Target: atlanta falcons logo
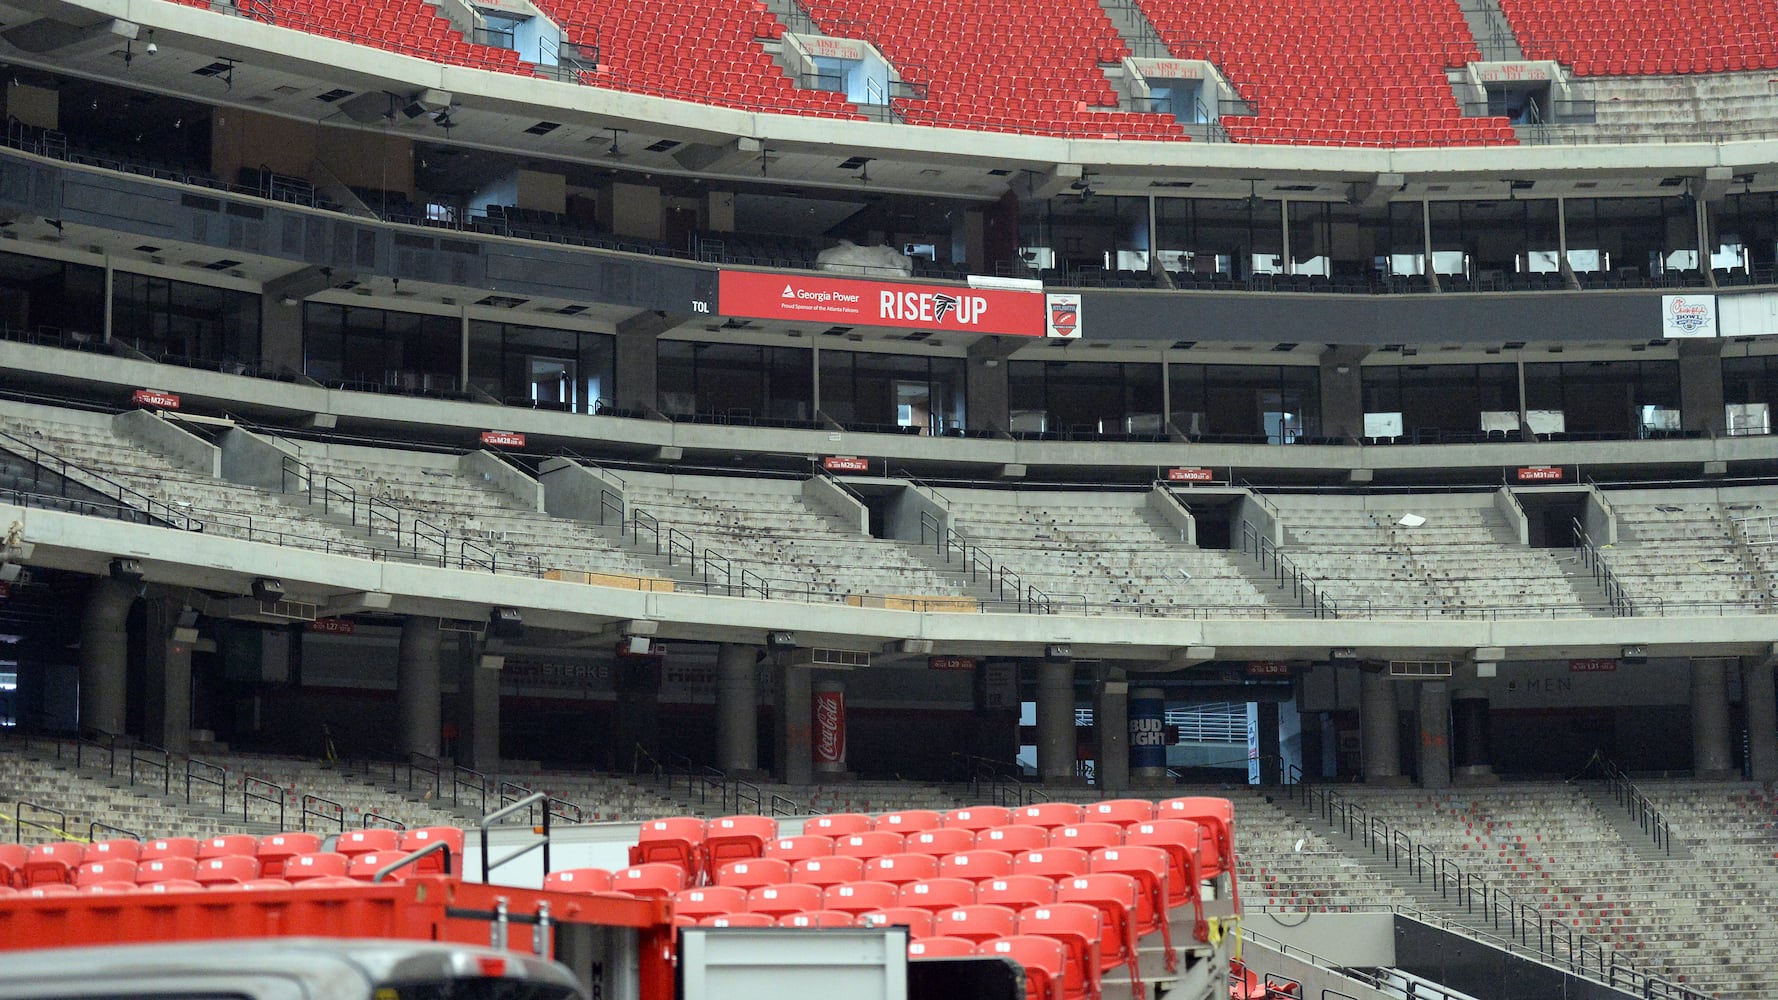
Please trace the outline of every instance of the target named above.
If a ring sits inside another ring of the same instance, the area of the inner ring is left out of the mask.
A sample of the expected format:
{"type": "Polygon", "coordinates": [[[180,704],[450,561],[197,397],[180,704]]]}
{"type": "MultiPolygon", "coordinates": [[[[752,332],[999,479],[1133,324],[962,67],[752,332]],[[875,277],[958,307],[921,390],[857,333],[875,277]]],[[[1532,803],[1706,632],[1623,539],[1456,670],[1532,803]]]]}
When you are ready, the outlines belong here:
{"type": "Polygon", "coordinates": [[[942,293],[933,295],[933,305],[936,321],[942,323],[950,311],[958,305],[958,300],[951,296],[942,293]]]}

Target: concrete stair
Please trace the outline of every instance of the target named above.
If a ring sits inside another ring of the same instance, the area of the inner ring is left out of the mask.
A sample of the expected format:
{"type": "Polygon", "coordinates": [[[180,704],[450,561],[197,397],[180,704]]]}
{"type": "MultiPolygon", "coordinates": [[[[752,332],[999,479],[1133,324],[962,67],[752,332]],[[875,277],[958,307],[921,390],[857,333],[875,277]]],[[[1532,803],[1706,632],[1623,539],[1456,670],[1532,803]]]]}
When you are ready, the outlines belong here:
{"type": "Polygon", "coordinates": [[[1685,844],[1676,840],[1667,848],[1656,845],[1650,832],[1644,830],[1638,822],[1616,799],[1605,782],[1588,782],[1581,786],[1586,796],[1598,811],[1607,826],[1616,832],[1624,847],[1641,860],[1650,863],[1691,860],[1694,855],[1685,844]]]}

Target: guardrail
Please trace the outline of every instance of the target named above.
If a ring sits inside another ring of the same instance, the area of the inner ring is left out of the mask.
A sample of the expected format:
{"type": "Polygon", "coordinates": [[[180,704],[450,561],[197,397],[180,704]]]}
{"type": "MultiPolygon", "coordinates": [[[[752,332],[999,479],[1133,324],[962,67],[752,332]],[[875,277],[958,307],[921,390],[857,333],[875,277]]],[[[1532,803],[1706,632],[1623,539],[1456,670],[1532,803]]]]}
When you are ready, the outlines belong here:
{"type": "Polygon", "coordinates": [[[193,758],[186,760],[185,771],[185,798],[188,805],[197,804],[193,789],[194,784],[201,787],[207,785],[217,790],[217,810],[227,812],[228,772],[226,768],[193,758]]]}
{"type": "Polygon", "coordinates": [[[1278,545],[1256,529],[1251,522],[1243,520],[1241,527],[1241,552],[1257,560],[1262,571],[1266,571],[1281,589],[1288,590],[1300,609],[1311,611],[1314,618],[1335,619],[1341,617],[1339,604],[1326,595],[1307,574],[1300,570],[1278,545]]]}
{"type": "Polygon", "coordinates": [[[345,832],[345,807],[339,802],[312,794],[306,794],[301,797],[300,805],[299,828],[308,833],[310,816],[333,824],[337,832],[345,832]]]}
{"type": "Polygon", "coordinates": [[[1655,845],[1670,855],[1673,847],[1671,825],[1654,801],[1640,790],[1616,764],[1600,755],[1594,754],[1605,774],[1607,790],[1643,832],[1649,836],[1655,845]]]}
{"type": "Polygon", "coordinates": [[[68,819],[66,812],[25,799],[17,799],[14,810],[15,842],[23,843],[23,832],[27,827],[49,833],[57,839],[65,839],[68,819]],[[53,825],[41,819],[27,818],[27,810],[36,815],[46,818],[53,816],[57,819],[53,825]]]}
{"type": "MultiPolygon", "coordinates": [[[[920,544],[933,546],[935,552],[946,564],[959,563],[971,582],[987,586],[999,601],[1009,601],[1024,612],[1048,614],[1055,612],[1052,596],[1033,585],[1025,583],[1019,574],[953,529],[945,527],[940,520],[926,510],[920,513],[920,544]]],[[[1083,596],[1081,603],[1084,612],[1085,601],[1083,596]]]]}
{"type": "Polygon", "coordinates": [[[1571,519],[1576,550],[1583,566],[1605,595],[1613,616],[1627,617],[1636,615],[1636,605],[1630,598],[1625,588],[1605,560],[1600,548],[1592,541],[1585,528],[1578,519],[1571,519]]]}
{"type": "Polygon", "coordinates": [[[285,829],[285,819],[286,805],[283,787],[270,780],[251,775],[243,775],[242,784],[242,822],[250,822],[250,803],[257,801],[275,806],[277,827],[285,829]]]}

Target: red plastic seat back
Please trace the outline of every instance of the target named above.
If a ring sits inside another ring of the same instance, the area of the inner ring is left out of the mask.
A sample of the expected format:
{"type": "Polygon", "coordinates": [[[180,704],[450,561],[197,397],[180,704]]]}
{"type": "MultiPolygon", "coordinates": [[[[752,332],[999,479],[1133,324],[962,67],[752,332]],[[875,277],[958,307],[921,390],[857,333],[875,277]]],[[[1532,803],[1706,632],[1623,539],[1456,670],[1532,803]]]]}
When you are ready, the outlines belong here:
{"type": "Polygon", "coordinates": [[[906,834],[938,828],[943,825],[940,813],[930,810],[903,810],[879,815],[872,826],[873,830],[887,830],[906,834]]]}
{"type": "MultiPolygon", "coordinates": [[[[1026,909],[1018,915],[1017,934],[1050,937],[1060,942],[1067,951],[1069,965],[1078,964],[1085,972],[1088,983],[1085,993],[1089,996],[1098,996],[1098,982],[1101,965],[1099,947],[1103,934],[1100,912],[1096,907],[1078,903],[1058,903],[1026,909]]],[[[1075,982],[1067,982],[1064,989],[1065,995],[1076,996],[1075,982]]]]}
{"type": "Polygon", "coordinates": [[[976,952],[976,941],[961,937],[929,936],[915,940],[911,935],[907,953],[910,960],[975,957],[976,952]]]}
{"type": "Polygon", "coordinates": [[[1104,822],[1122,826],[1148,821],[1155,818],[1155,803],[1145,799],[1114,799],[1091,803],[1086,806],[1086,822],[1104,822]]]}
{"type": "Polygon", "coordinates": [[[72,884],[75,872],[81,864],[86,845],[71,840],[33,845],[16,878],[21,888],[28,888],[48,884],[72,884]]]}
{"type": "Polygon", "coordinates": [[[777,926],[800,928],[848,927],[855,925],[855,918],[852,914],[842,911],[806,911],[798,913],[785,914],[777,919],[777,926]]]}
{"type": "Polygon", "coordinates": [[[251,856],[237,855],[227,855],[199,860],[192,879],[203,885],[239,884],[260,878],[260,869],[257,860],[251,856]]]}
{"type": "Polygon", "coordinates": [[[334,852],[312,852],[293,856],[285,860],[281,876],[292,883],[325,877],[344,877],[350,860],[345,855],[334,852]]]}
{"type": "Polygon", "coordinates": [[[766,913],[776,917],[790,913],[821,909],[823,891],[820,886],[803,883],[787,883],[778,885],[759,887],[748,891],[746,906],[748,912],[766,913]]]}
{"type": "Polygon", "coordinates": [[[282,877],[288,859],[299,854],[315,853],[320,851],[322,839],[319,835],[303,832],[285,832],[260,838],[255,852],[260,864],[262,875],[268,877],[282,877]]]}
{"type": "Polygon", "coordinates": [[[823,909],[839,910],[856,914],[899,906],[898,897],[899,887],[892,883],[868,881],[855,881],[825,887],[823,895],[823,909]]]}
{"type": "MultiPolygon", "coordinates": [[[[136,839],[124,838],[99,841],[86,845],[82,858],[83,862],[110,861],[120,861],[125,860],[133,862],[140,860],[142,843],[136,839]]],[[[5,864],[4,857],[0,855],[0,866],[5,864]]]]}
{"type": "Polygon", "coordinates": [[[1074,848],[1057,848],[1053,847],[1037,851],[1030,851],[1015,857],[1014,873],[1046,876],[1054,879],[1086,874],[1090,871],[1090,859],[1087,852],[1074,848]]]}
{"type": "Polygon", "coordinates": [[[938,912],[961,906],[972,905],[977,902],[974,883],[962,879],[942,877],[918,880],[899,886],[898,905],[938,912]]]}
{"type": "Polygon", "coordinates": [[[730,885],[746,888],[754,888],[765,885],[779,884],[791,881],[793,864],[782,859],[762,858],[727,863],[719,868],[715,875],[715,883],[719,885],[730,885]]]}
{"type": "Polygon", "coordinates": [[[136,880],[139,885],[170,880],[195,881],[195,876],[197,863],[195,859],[184,857],[163,857],[138,862],[136,880]]]}
{"type": "Polygon", "coordinates": [[[1001,850],[976,849],[947,856],[939,860],[939,873],[946,877],[962,878],[974,881],[1004,877],[1015,872],[1015,859],[1013,855],[1001,850]]]}
{"type": "Polygon", "coordinates": [[[231,834],[207,838],[200,842],[197,857],[200,861],[211,858],[233,856],[254,857],[257,851],[258,837],[242,834],[231,834]]]}
{"type": "Polygon", "coordinates": [[[598,893],[612,891],[613,884],[612,873],[605,869],[589,867],[558,870],[545,876],[543,886],[544,890],[577,893],[598,893]]]}
{"type": "Polygon", "coordinates": [[[1016,933],[1018,916],[1016,912],[1006,906],[975,904],[955,908],[937,913],[934,922],[934,933],[939,936],[964,938],[978,943],[1016,933]]]}
{"type": "Polygon", "coordinates": [[[100,895],[111,895],[130,894],[139,891],[139,887],[133,882],[119,881],[104,881],[75,886],[80,893],[100,895]]]}
{"type": "Polygon", "coordinates": [[[1204,827],[1206,835],[1199,856],[1200,877],[1209,879],[1233,868],[1236,848],[1235,839],[1233,804],[1230,800],[1212,797],[1181,797],[1163,801],[1159,807],[1157,817],[1194,821],[1204,827]]]}
{"type": "Polygon", "coordinates": [[[1014,811],[1012,822],[1019,825],[1032,825],[1051,828],[1079,823],[1083,821],[1084,813],[1081,806],[1073,803],[1059,802],[1043,802],[1020,807],[1014,811]]]}
{"type": "Polygon", "coordinates": [[[703,846],[706,834],[706,823],[697,817],[673,817],[648,821],[642,825],[637,844],[630,848],[628,859],[631,867],[652,864],[674,864],[689,873],[701,871],[703,863],[703,846]]]}
{"type": "Polygon", "coordinates": [[[687,870],[674,863],[658,862],[631,866],[612,872],[612,890],[639,897],[664,899],[687,887],[689,880],[687,870]]]}
{"type": "Polygon", "coordinates": [[[350,858],[358,855],[377,852],[396,852],[399,848],[402,832],[392,829],[378,828],[345,831],[335,839],[334,851],[350,858]]]}
{"type": "Polygon", "coordinates": [[[865,879],[903,884],[927,878],[939,877],[939,859],[930,855],[905,853],[885,856],[870,860],[866,865],[865,879]]]}
{"type": "Polygon", "coordinates": [[[462,828],[436,826],[411,829],[401,836],[398,849],[401,853],[408,854],[427,848],[436,843],[444,843],[445,851],[436,851],[421,858],[404,871],[416,875],[453,874],[461,875],[465,835],[462,828]]]}
{"type": "Polygon", "coordinates": [[[1061,942],[1049,937],[1022,934],[985,942],[979,946],[977,954],[1008,959],[1020,965],[1025,971],[1027,1000],[1062,1000],[1064,986],[1068,973],[1066,948],[1061,942]]]}
{"type": "Polygon", "coordinates": [[[142,847],[138,859],[142,861],[173,857],[196,859],[199,851],[199,843],[195,838],[183,837],[173,837],[147,841],[142,847]]]}
{"type": "Polygon", "coordinates": [[[794,837],[780,838],[766,843],[763,850],[763,858],[776,858],[791,862],[813,857],[829,856],[834,853],[834,838],[818,835],[803,835],[794,837]]]}
{"type": "Polygon", "coordinates": [[[699,920],[699,925],[721,927],[768,927],[775,926],[777,920],[771,915],[766,913],[736,912],[708,916],[699,920]]]}
{"type": "Polygon", "coordinates": [[[1133,846],[1097,849],[1091,857],[1091,872],[1123,874],[1135,878],[1142,890],[1142,903],[1138,911],[1137,933],[1145,935],[1157,929],[1167,918],[1167,903],[1168,895],[1167,874],[1170,863],[1164,849],[1141,846],[1133,846]]]}
{"type": "Polygon", "coordinates": [[[1168,903],[1170,907],[1181,905],[1190,900],[1195,893],[1199,878],[1198,858],[1204,829],[1201,825],[1189,820],[1169,819],[1134,825],[1125,831],[1125,845],[1157,847],[1167,852],[1169,859],[1169,890],[1168,903]]]}
{"type": "Polygon", "coordinates": [[[859,833],[872,831],[874,822],[868,815],[856,813],[838,813],[811,817],[804,824],[802,833],[812,835],[821,835],[837,838],[859,833]]]}
{"type": "Polygon", "coordinates": [[[938,857],[975,849],[975,831],[961,828],[935,828],[914,833],[907,836],[906,851],[914,853],[927,853],[938,857]]]}
{"type": "Polygon", "coordinates": [[[1041,849],[1050,845],[1050,830],[1042,826],[1030,824],[1023,825],[1016,824],[1008,826],[986,828],[975,832],[975,845],[976,849],[990,849],[1015,854],[1030,850],[1041,849]]]}
{"type": "Polygon", "coordinates": [[[839,837],[834,841],[833,854],[868,860],[892,854],[897,854],[906,852],[905,835],[895,831],[869,831],[839,837]]]}
{"type": "Polygon", "coordinates": [[[1055,902],[1055,882],[1044,876],[1015,874],[976,883],[976,901],[980,903],[1006,906],[1016,911],[1031,906],[1055,902]]]}
{"type": "Polygon", "coordinates": [[[115,860],[89,861],[82,864],[76,872],[73,883],[77,886],[84,887],[110,882],[135,882],[137,864],[134,860],[117,859],[115,860]]]}
{"type": "Polygon", "coordinates": [[[792,865],[788,881],[817,885],[825,887],[842,883],[859,881],[863,879],[865,860],[854,857],[831,856],[800,860],[792,865]]]}
{"type": "Polygon", "coordinates": [[[675,894],[672,898],[676,915],[692,917],[695,921],[708,916],[726,913],[741,912],[747,909],[748,891],[739,887],[727,886],[708,886],[683,890],[675,894]]]}
{"type": "Polygon", "coordinates": [[[932,937],[935,915],[929,911],[904,907],[886,907],[861,913],[857,917],[857,925],[870,927],[903,926],[908,928],[910,942],[932,937]]]}
{"type": "Polygon", "coordinates": [[[0,844],[0,887],[11,888],[21,882],[19,873],[29,855],[29,848],[25,845],[13,843],[14,844],[0,844]]]}
{"type": "Polygon", "coordinates": [[[1136,920],[1142,903],[1142,888],[1135,878],[1119,873],[1100,873],[1061,880],[1056,883],[1056,902],[1061,903],[1079,903],[1092,906],[1101,911],[1102,938],[1100,943],[1101,969],[1110,968],[1130,960],[1136,954],[1137,942],[1136,920]]]}
{"type": "Polygon", "coordinates": [[[949,811],[943,815],[942,822],[945,827],[969,829],[979,831],[990,827],[1011,825],[1012,813],[1009,808],[994,806],[973,806],[949,811]]]}
{"type": "Polygon", "coordinates": [[[1117,846],[1124,842],[1124,828],[1108,822],[1089,822],[1057,828],[1051,831],[1051,846],[1077,848],[1089,852],[1100,847],[1117,846]]]}
{"type": "Polygon", "coordinates": [[[722,865],[732,861],[757,858],[762,855],[765,844],[778,837],[778,823],[773,817],[754,815],[734,815],[711,820],[706,827],[704,841],[704,864],[712,873],[722,865]]]}

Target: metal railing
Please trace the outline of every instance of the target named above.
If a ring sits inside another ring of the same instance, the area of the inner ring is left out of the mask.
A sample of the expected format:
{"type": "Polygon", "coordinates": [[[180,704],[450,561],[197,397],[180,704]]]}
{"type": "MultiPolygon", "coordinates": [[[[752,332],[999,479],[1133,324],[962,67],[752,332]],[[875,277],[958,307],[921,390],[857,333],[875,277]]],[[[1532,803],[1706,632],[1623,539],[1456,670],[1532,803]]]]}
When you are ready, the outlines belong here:
{"type": "Polygon", "coordinates": [[[438,758],[415,752],[410,752],[405,761],[407,790],[411,793],[424,788],[431,797],[437,798],[443,794],[442,772],[442,763],[438,758]]]}
{"type": "Polygon", "coordinates": [[[920,544],[932,546],[938,557],[948,564],[958,564],[971,582],[986,586],[998,600],[1015,604],[1023,611],[1048,614],[1054,611],[1051,596],[1033,585],[1026,584],[1016,571],[998,561],[982,547],[971,542],[954,529],[947,527],[929,511],[920,511],[920,544]]]}
{"type": "Polygon", "coordinates": [[[361,828],[368,829],[375,827],[404,831],[408,828],[405,823],[385,815],[374,809],[361,814],[361,828]]]}
{"type": "Polygon", "coordinates": [[[311,794],[304,794],[300,800],[299,828],[305,832],[309,832],[309,819],[312,817],[333,825],[336,832],[344,833],[346,826],[344,805],[334,800],[311,794]]]}
{"type": "Polygon", "coordinates": [[[0,432],[0,448],[31,464],[32,493],[47,485],[55,486],[58,496],[67,498],[70,485],[101,496],[117,505],[117,518],[138,523],[155,523],[187,531],[204,531],[205,524],[202,520],[157,498],[122,484],[100,472],[64,459],[54,453],[5,432],[0,432]],[[133,512],[136,516],[126,517],[124,511],[133,512]],[[46,474],[54,480],[45,484],[46,474]]]}
{"type": "Polygon", "coordinates": [[[1279,589],[1287,590],[1300,608],[1310,611],[1315,618],[1334,619],[1341,617],[1339,604],[1325,594],[1318,585],[1291,560],[1276,543],[1259,531],[1251,522],[1243,520],[1241,527],[1241,552],[1255,559],[1261,570],[1268,573],[1279,589]]]}
{"type": "Polygon", "coordinates": [[[1629,597],[1625,588],[1605,560],[1603,554],[1588,534],[1584,526],[1578,519],[1571,519],[1576,551],[1581,563],[1604,594],[1613,616],[1626,617],[1637,615],[1636,606],[1629,597]]]}
{"type": "Polygon", "coordinates": [[[478,821],[482,867],[482,883],[489,884],[492,870],[536,850],[542,850],[542,871],[546,876],[550,871],[550,835],[552,812],[545,806],[539,831],[541,840],[520,848],[497,860],[493,859],[490,850],[490,828],[507,817],[548,801],[547,793],[537,792],[485,815],[478,821]]]}
{"type": "Polygon", "coordinates": [[[25,799],[17,799],[14,810],[15,842],[22,843],[25,829],[29,828],[46,832],[59,839],[66,836],[67,812],[25,799]],[[52,816],[56,818],[56,822],[51,824],[42,819],[27,818],[27,810],[37,816],[46,818],[52,816]]]}
{"type": "Polygon", "coordinates": [[[453,766],[451,773],[451,802],[453,806],[474,805],[482,814],[487,812],[490,782],[487,775],[479,771],[461,766],[453,766]]]}
{"type": "Polygon", "coordinates": [[[197,805],[197,800],[193,786],[209,786],[216,790],[218,811],[227,810],[228,772],[226,768],[190,757],[185,764],[185,797],[187,805],[197,805]]]}
{"type": "Polygon", "coordinates": [[[1671,825],[1657,805],[1613,762],[1596,753],[1595,758],[1600,764],[1605,776],[1607,790],[1618,804],[1659,849],[1670,856],[1673,848],[1671,825]]]}
{"type": "Polygon", "coordinates": [[[242,779],[242,822],[251,822],[250,809],[252,802],[261,802],[275,807],[276,825],[281,829],[285,828],[286,801],[283,787],[270,780],[251,775],[244,775],[242,779]]]}
{"type": "Polygon", "coordinates": [[[102,832],[120,835],[140,842],[147,839],[144,833],[94,820],[88,824],[87,839],[89,843],[98,841],[102,832]]]}
{"type": "Polygon", "coordinates": [[[133,788],[138,782],[138,774],[146,782],[152,775],[158,773],[160,778],[159,784],[162,795],[170,794],[171,754],[162,748],[144,744],[130,748],[128,754],[128,783],[133,788]]]}

